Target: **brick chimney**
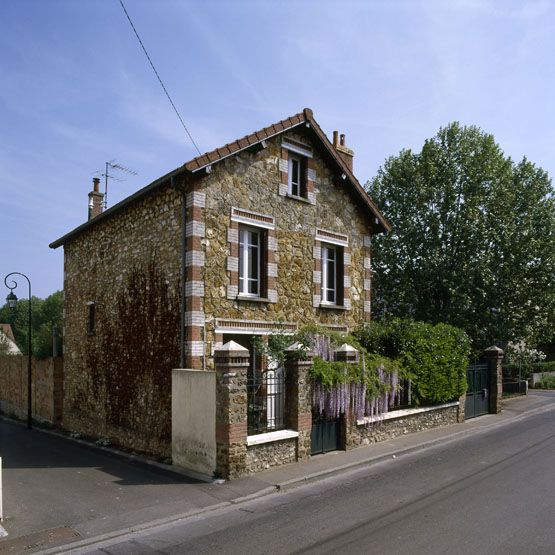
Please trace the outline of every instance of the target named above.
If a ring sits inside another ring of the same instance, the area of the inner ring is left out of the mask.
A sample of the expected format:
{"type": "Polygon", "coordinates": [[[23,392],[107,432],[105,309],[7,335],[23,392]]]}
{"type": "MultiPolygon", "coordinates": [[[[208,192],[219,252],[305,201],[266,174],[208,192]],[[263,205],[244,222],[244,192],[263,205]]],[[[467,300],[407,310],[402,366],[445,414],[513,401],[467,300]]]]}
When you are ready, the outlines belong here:
{"type": "Polygon", "coordinates": [[[345,134],[339,135],[339,141],[338,139],[338,131],[333,131],[333,145],[339,155],[346,164],[349,169],[353,172],[353,163],[354,151],[345,146],[345,134]]]}
{"type": "Polygon", "coordinates": [[[89,199],[88,208],[88,221],[95,217],[102,213],[103,209],[104,194],[99,191],[100,178],[94,177],[93,180],[93,190],[88,195],[89,199]]]}

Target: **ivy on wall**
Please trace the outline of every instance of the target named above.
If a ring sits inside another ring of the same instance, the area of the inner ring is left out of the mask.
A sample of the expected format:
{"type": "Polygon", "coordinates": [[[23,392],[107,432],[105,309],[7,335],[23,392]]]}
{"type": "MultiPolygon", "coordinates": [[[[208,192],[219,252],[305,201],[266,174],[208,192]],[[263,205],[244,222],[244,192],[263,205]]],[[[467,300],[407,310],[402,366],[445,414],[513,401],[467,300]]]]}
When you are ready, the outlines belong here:
{"type": "Polygon", "coordinates": [[[110,429],[119,429],[141,436],[146,443],[137,450],[147,451],[161,443],[169,443],[171,439],[171,375],[179,360],[179,324],[180,314],[177,283],[171,287],[163,271],[152,261],[144,267],[136,267],[129,271],[112,302],[113,306],[99,305],[95,333],[89,340],[87,363],[90,373],[90,389],[99,405],[104,404],[105,433],[110,434],[110,429]]]}

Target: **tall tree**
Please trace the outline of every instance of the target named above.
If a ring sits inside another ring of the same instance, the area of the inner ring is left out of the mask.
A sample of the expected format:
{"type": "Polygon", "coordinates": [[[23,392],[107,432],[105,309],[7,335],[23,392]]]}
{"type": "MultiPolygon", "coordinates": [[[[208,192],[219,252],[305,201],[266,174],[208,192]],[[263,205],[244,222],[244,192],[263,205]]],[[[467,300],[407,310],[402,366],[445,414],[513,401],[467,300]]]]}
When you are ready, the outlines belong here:
{"type": "Polygon", "coordinates": [[[464,127],[455,122],[440,130],[434,138],[426,140],[420,153],[404,150],[398,156],[387,159],[367,188],[393,226],[391,234],[377,237],[373,247],[374,287],[374,314],[408,315],[431,323],[445,322],[465,329],[478,349],[500,339],[525,340],[530,344],[553,337],[555,326],[555,217],[554,192],[548,174],[525,158],[518,163],[505,156],[493,137],[474,126],[464,127]]]}
{"type": "MultiPolygon", "coordinates": [[[[32,348],[34,357],[43,358],[53,355],[53,328],[58,336],[58,354],[61,354],[62,315],[63,311],[63,291],[57,291],[46,298],[32,297],[32,348]]],[[[28,346],[28,299],[20,299],[15,309],[9,309],[7,304],[0,308],[0,322],[11,323],[16,342],[23,354],[27,354],[28,346]]]]}

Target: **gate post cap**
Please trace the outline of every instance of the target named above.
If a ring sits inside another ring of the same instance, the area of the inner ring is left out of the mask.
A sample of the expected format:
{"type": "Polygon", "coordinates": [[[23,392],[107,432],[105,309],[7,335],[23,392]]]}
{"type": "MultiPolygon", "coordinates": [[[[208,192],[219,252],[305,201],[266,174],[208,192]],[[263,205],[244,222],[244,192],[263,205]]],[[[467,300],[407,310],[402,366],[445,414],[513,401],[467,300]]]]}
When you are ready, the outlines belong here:
{"type": "Polygon", "coordinates": [[[236,355],[240,352],[244,352],[248,354],[250,352],[246,348],[236,342],[232,340],[224,344],[224,345],[215,351],[219,354],[224,354],[228,353],[231,354],[236,355]]]}
{"type": "Polygon", "coordinates": [[[485,349],[484,354],[486,356],[493,356],[502,357],[504,354],[504,350],[494,345],[485,349]]]}
{"type": "Polygon", "coordinates": [[[354,353],[358,353],[358,350],[352,346],[347,343],[345,343],[335,350],[335,352],[354,353]]]}

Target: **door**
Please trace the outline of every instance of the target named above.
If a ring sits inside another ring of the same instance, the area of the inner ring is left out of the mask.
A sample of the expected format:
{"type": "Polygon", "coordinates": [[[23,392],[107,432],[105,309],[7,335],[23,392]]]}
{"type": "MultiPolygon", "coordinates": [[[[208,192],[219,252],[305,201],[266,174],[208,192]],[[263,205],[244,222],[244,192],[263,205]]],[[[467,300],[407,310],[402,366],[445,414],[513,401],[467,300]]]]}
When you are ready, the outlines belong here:
{"type": "Polygon", "coordinates": [[[341,440],[341,419],[330,419],[320,416],[313,416],[311,435],[311,454],[313,455],[325,453],[331,451],[342,449],[341,440]]]}
{"type": "Polygon", "coordinates": [[[488,363],[470,365],[467,369],[467,389],[465,407],[465,419],[483,415],[488,413],[489,398],[488,385],[488,363]]]}

